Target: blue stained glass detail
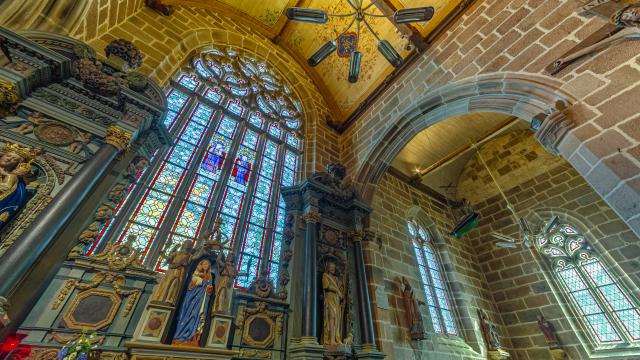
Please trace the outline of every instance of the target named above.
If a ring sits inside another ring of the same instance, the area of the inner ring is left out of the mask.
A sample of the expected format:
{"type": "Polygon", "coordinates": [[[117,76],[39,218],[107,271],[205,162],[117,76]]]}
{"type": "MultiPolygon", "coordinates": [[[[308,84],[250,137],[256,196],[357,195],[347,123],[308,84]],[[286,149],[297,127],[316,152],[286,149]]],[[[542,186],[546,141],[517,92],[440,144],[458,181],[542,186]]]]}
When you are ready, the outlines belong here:
{"type": "Polygon", "coordinates": [[[179,83],[188,89],[192,91],[196,89],[200,82],[196,80],[196,76],[195,75],[187,76],[189,75],[185,75],[180,78],[179,83]]]}
{"type": "Polygon", "coordinates": [[[285,138],[285,142],[289,145],[297,149],[299,149],[300,142],[298,138],[295,134],[291,133],[287,133],[285,138]]]}
{"type": "Polygon", "coordinates": [[[592,330],[596,335],[601,342],[617,342],[621,340],[617,332],[609,320],[603,313],[598,314],[586,316],[586,320],[590,326],[592,330]]]}
{"type": "Polygon", "coordinates": [[[599,261],[594,259],[594,260],[586,264],[582,267],[584,271],[588,274],[592,282],[597,286],[601,286],[613,283],[613,279],[609,276],[608,272],[604,269],[599,261]]]}
{"type": "Polygon", "coordinates": [[[168,107],[168,112],[164,122],[165,125],[168,129],[172,128],[178,116],[182,111],[188,99],[187,95],[175,89],[171,89],[167,97],[168,107]]]}
{"type": "Polygon", "coordinates": [[[249,123],[250,123],[259,128],[262,128],[263,124],[263,121],[260,113],[259,112],[255,112],[249,115],[249,123]]]}
{"type": "Polygon", "coordinates": [[[282,130],[279,124],[274,122],[270,124],[269,123],[268,133],[278,138],[280,138],[282,134],[282,130]]]}
{"type": "Polygon", "coordinates": [[[244,111],[244,108],[239,102],[235,101],[229,101],[228,106],[227,104],[227,109],[233,113],[241,117],[244,111]]]}
{"type": "Polygon", "coordinates": [[[213,103],[217,104],[221,104],[220,103],[224,97],[221,93],[220,89],[218,88],[207,88],[207,89],[204,94],[205,98],[210,99],[213,103]]]}
{"type": "Polygon", "coordinates": [[[211,78],[211,74],[205,68],[200,60],[199,60],[194,63],[195,65],[196,72],[204,78],[207,79],[211,78]]]}
{"type": "Polygon", "coordinates": [[[630,309],[628,310],[620,311],[616,312],[616,315],[621,322],[623,323],[625,328],[633,340],[640,340],[640,314],[637,309],[630,309]]]}

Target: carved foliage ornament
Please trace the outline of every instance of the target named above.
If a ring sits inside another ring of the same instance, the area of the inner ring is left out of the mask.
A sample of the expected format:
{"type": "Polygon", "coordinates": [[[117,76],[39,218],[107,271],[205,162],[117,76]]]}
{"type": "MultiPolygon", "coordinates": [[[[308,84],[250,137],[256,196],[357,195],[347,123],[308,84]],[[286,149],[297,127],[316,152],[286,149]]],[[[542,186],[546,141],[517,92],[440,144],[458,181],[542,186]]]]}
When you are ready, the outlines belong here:
{"type": "Polygon", "coordinates": [[[14,112],[19,99],[17,93],[15,85],[7,81],[0,79],[0,116],[5,116],[14,112]]]}
{"type": "Polygon", "coordinates": [[[129,132],[118,127],[113,126],[106,129],[105,142],[116,147],[120,151],[125,151],[129,147],[131,140],[132,134],[129,132]]]}

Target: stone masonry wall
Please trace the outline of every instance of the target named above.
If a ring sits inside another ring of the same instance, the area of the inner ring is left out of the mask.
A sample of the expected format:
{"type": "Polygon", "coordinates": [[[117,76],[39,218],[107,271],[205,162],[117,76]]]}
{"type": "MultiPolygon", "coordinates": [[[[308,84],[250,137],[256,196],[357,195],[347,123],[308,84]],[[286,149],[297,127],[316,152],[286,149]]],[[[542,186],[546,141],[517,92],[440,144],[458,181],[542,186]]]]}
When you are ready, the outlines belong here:
{"type": "MultiPolygon", "coordinates": [[[[450,213],[445,206],[393,176],[386,173],[373,202],[373,210],[370,227],[381,238],[381,243],[365,242],[365,257],[368,267],[368,274],[378,341],[382,351],[387,355],[387,359],[480,359],[484,344],[477,327],[477,308],[483,309],[502,327],[502,323],[495,307],[485,278],[467,239],[457,240],[447,235],[453,226],[450,213]],[[411,240],[407,231],[408,210],[416,207],[420,209],[417,217],[434,237],[440,254],[457,312],[458,325],[464,341],[435,334],[425,309],[423,319],[430,339],[417,342],[410,340],[402,298],[400,280],[403,275],[409,280],[420,299],[424,301],[424,292],[422,288],[411,240]],[[383,307],[388,300],[389,309],[383,307]]],[[[508,348],[508,339],[504,339],[508,348]]]]}
{"type": "MultiPolygon", "coordinates": [[[[475,208],[480,214],[480,225],[460,241],[467,243],[476,255],[490,291],[489,297],[493,299],[505,325],[505,329],[513,347],[512,355],[517,359],[541,360],[550,358],[546,348],[546,343],[536,323],[536,314],[541,313],[556,327],[561,342],[565,347],[571,359],[588,359],[589,357],[569,321],[571,315],[563,312],[559,304],[565,303],[564,297],[556,295],[545,279],[543,268],[536,258],[537,252],[525,248],[501,249],[494,246],[497,240],[489,234],[496,231],[519,239],[519,229],[501,197],[489,195],[475,202],[475,208]]],[[[640,284],[640,268],[637,260],[640,255],[639,239],[620,218],[586,182],[571,165],[562,161],[554,167],[532,177],[522,176],[519,184],[504,189],[506,195],[520,216],[524,216],[534,227],[548,220],[553,213],[563,220],[572,222],[582,231],[595,250],[599,252],[614,274],[627,274],[620,277],[636,297],[640,294],[636,284],[640,284]]],[[[516,164],[521,158],[515,154],[507,158],[516,164]]],[[[478,160],[474,158],[469,162],[469,166],[478,160]]],[[[487,185],[478,182],[478,187],[487,185]]],[[[507,177],[514,174],[505,173],[507,177]]],[[[627,359],[632,357],[618,357],[627,359]]],[[[493,141],[500,143],[499,139],[493,141]]]]}
{"type": "MultiPolygon", "coordinates": [[[[421,105],[428,108],[430,103],[420,104],[421,99],[438,99],[440,90],[460,81],[473,81],[485,77],[497,78],[491,89],[475,88],[476,93],[493,89],[499,92],[508,88],[510,79],[523,79],[530,82],[531,95],[535,95],[535,84],[541,84],[573,99],[576,111],[572,116],[578,124],[560,148],[561,153],[613,208],[640,234],[640,124],[640,84],[640,41],[624,41],[575,63],[552,77],[544,72],[544,68],[604,25],[605,21],[597,17],[587,18],[578,15],[577,10],[584,3],[576,0],[477,0],[465,14],[451,26],[449,30],[363,113],[341,138],[341,152],[344,160],[355,173],[364,171],[382,161],[388,164],[411,138],[388,137],[391,133],[402,131],[417,133],[428,125],[407,122],[403,115],[412,111],[420,113],[421,105]],[[392,149],[384,159],[376,159],[375,153],[385,147],[392,149]]],[[[495,111],[513,113],[518,109],[502,107],[502,97],[496,96],[482,101],[489,111],[493,102],[495,111]]],[[[460,111],[458,104],[442,111],[456,113],[460,111]]],[[[475,94],[456,94],[460,99],[475,94]]]]}

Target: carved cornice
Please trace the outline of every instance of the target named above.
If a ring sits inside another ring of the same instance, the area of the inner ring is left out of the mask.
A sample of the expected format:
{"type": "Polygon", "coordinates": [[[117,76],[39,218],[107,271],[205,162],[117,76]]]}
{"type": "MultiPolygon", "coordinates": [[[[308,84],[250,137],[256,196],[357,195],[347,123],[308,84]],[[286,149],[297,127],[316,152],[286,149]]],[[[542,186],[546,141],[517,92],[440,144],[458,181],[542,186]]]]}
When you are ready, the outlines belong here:
{"type": "Polygon", "coordinates": [[[116,126],[112,126],[106,129],[105,143],[115,146],[119,151],[125,151],[129,146],[131,141],[131,137],[132,137],[131,133],[116,126]]]}

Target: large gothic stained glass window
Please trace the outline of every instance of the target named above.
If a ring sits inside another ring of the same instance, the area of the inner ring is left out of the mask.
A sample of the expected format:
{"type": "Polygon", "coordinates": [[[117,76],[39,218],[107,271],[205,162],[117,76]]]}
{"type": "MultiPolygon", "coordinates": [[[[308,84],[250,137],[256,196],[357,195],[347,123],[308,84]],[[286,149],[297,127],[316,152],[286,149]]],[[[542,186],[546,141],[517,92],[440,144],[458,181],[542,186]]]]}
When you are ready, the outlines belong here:
{"type": "Polygon", "coordinates": [[[266,271],[276,284],[277,279],[283,228],[284,204],[280,197],[280,187],[294,185],[301,151],[301,108],[287,84],[263,62],[233,50],[211,50],[191,60],[192,71],[184,71],[178,75],[167,90],[168,112],[165,123],[174,140],[174,145],[164,153],[155,155],[156,159],[147,171],[146,180],[137,182],[139,196],[125,204],[129,211],[119,211],[127,218],[112,235],[117,242],[132,238],[142,253],[144,263],[158,271],[164,271],[165,265],[159,255],[186,241],[198,242],[209,231],[218,216],[222,221],[222,232],[229,242],[226,246],[235,251],[240,276],[236,280],[236,288],[247,288],[260,270],[266,271]]]}
{"type": "Polygon", "coordinates": [[[626,343],[630,344],[640,340],[640,311],[637,303],[623,286],[607,268],[599,257],[588,244],[584,237],[572,224],[558,224],[548,234],[536,236],[536,246],[551,266],[553,274],[564,292],[569,298],[580,320],[595,343],[601,345],[626,343]]]}
{"type": "Polygon", "coordinates": [[[438,333],[446,334],[452,336],[458,336],[458,330],[453,315],[448,293],[446,289],[441,267],[433,248],[429,234],[414,220],[408,221],[408,231],[413,241],[413,245],[418,265],[419,271],[427,302],[428,310],[430,315],[434,330],[438,333]]]}

